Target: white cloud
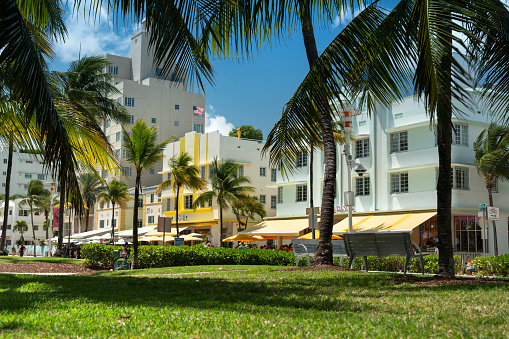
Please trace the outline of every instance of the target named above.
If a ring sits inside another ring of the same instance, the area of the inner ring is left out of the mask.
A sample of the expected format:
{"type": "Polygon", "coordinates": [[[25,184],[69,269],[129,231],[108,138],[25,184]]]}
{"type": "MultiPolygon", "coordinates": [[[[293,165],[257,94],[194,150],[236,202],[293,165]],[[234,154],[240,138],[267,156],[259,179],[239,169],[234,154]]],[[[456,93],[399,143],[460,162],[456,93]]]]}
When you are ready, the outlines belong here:
{"type": "Polygon", "coordinates": [[[361,12],[361,9],[358,9],[354,11],[353,16],[351,12],[346,13],[343,17],[337,16],[336,16],[331,24],[331,28],[336,28],[340,26],[341,25],[345,25],[347,24],[355,17],[361,12]]]}
{"type": "Polygon", "coordinates": [[[227,122],[225,117],[217,114],[215,109],[212,105],[208,105],[206,109],[205,122],[205,132],[207,133],[212,132],[218,130],[220,134],[224,135],[228,135],[228,134],[235,126],[231,123],[227,122]]]}
{"type": "Polygon", "coordinates": [[[87,20],[88,16],[81,13],[73,13],[73,4],[68,6],[70,13],[66,19],[66,23],[68,31],[68,36],[64,42],[60,41],[56,43],[54,47],[57,59],[64,64],[78,59],[79,55],[84,56],[85,54],[89,56],[95,54],[100,55],[108,53],[123,56],[129,56],[130,48],[130,39],[132,31],[126,32],[123,25],[119,24],[118,30],[113,26],[112,22],[108,19],[107,10],[103,6],[99,18],[101,19],[94,23],[93,18],[87,20]]]}

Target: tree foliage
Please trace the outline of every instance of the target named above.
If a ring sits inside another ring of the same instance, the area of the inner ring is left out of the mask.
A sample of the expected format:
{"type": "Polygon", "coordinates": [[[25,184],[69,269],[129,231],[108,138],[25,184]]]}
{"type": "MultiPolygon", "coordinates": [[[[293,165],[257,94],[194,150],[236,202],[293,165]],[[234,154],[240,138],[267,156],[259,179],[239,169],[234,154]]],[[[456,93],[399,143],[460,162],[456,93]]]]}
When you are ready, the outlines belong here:
{"type": "MultiPolygon", "coordinates": [[[[256,129],[251,125],[242,125],[240,128],[241,135],[239,136],[243,139],[258,140],[263,140],[263,133],[261,129],[256,129]]],[[[238,135],[238,130],[234,127],[229,133],[228,135],[232,137],[237,137],[238,135]]]]}

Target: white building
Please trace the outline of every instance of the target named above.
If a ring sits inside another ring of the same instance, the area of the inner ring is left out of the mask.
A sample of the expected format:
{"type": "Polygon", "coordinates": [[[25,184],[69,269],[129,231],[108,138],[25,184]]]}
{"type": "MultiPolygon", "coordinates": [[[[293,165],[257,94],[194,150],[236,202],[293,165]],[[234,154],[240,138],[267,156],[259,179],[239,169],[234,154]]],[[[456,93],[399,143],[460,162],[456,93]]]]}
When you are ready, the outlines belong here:
{"type": "MultiPolygon", "coordinates": [[[[353,118],[352,131],[355,140],[352,145],[352,159],[366,168],[367,172],[361,177],[352,171],[352,185],[355,196],[355,215],[376,215],[399,214],[403,216],[387,224],[384,229],[392,227],[416,211],[436,212],[437,196],[436,186],[438,174],[438,152],[434,130],[422,104],[418,103],[412,96],[402,102],[394,105],[389,109],[379,108],[372,117],[362,114],[353,118]]],[[[488,202],[488,194],[482,177],[478,174],[474,161],[473,143],[483,129],[489,126],[490,118],[482,109],[465,107],[456,103],[464,114],[461,119],[453,118],[456,131],[453,135],[452,152],[452,225],[454,248],[456,252],[482,253],[484,235],[482,219],[478,217],[479,205],[488,202]]],[[[309,164],[304,154],[302,158],[296,162],[302,165],[302,170],[289,181],[285,181],[278,171],[278,216],[306,215],[305,207],[309,207],[309,164]]],[[[500,208],[500,220],[497,224],[499,254],[508,252],[509,184],[505,182],[498,182],[494,196],[494,205],[500,208]]],[[[346,207],[344,196],[349,178],[346,168],[343,147],[338,146],[337,189],[335,203],[338,221],[345,217],[346,207]]],[[[413,225],[412,240],[427,249],[437,242],[436,217],[431,217],[421,224],[413,225]]],[[[316,151],[314,165],[314,207],[321,205],[324,164],[322,151],[316,151]]],[[[493,237],[491,223],[487,230],[487,253],[493,253],[493,237]]],[[[358,223],[357,227],[362,228],[362,217],[353,221],[358,223]]]]}
{"type": "MultiPolygon", "coordinates": [[[[277,189],[266,186],[276,182],[276,170],[269,167],[268,159],[261,157],[262,142],[236,138],[222,135],[217,131],[209,133],[201,134],[193,132],[188,133],[178,141],[168,145],[164,153],[165,159],[162,172],[164,180],[168,179],[169,168],[168,161],[172,156],[177,156],[183,152],[188,152],[196,165],[200,167],[200,176],[209,182],[207,190],[211,189],[210,182],[210,170],[212,161],[217,157],[219,161],[230,159],[240,164],[240,174],[251,178],[251,185],[256,189],[253,195],[257,196],[264,205],[268,216],[275,216],[277,201],[277,189]]],[[[211,241],[214,246],[220,246],[219,208],[214,201],[210,206],[203,206],[195,210],[191,208],[193,202],[202,192],[192,191],[185,189],[181,189],[178,203],[179,209],[179,227],[185,227],[192,232],[211,234],[211,241]]],[[[223,236],[228,237],[238,233],[239,223],[230,208],[228,211],[223,211],[223,236]]],[[[169,217],[175,217],[176,212],[175,207],[176,194],[170,189],[162,191],[162,212],[169,217]]],[[[250,220],[249,224],[253,225],[259,222],[250,220]]]]}
{"type": "MultiPolygon", "coordinates": [[[[142,119],[146,121],[148,126],[158,126],[158,143],[172,136],[183,137],[185,133],[191,131],[204,132],[204,115],[200,116],[193,113],[193,107],[205,108],[205,96],[188,90],[189,85],[186,79],[179,79],[173,74],[163,80],[160,76],[161,69],[154,64],[153,50],[148,48],[149,37],[147,31],[143,29],[131,38],[131,58],[122,57],[108,54],[104,56],[112,63],[107,67],[106,72],[113,74],[115,86],[122,94],[112,97],[128,109],[130,116],[130,123],[125,126],[126,131],[130,131],[132,124],[137,120],[142,119]]],[[[106,135],[115,150],[117,156],[121,161],[129,185],[134,187],[134,169],[124,161],[125,153],[123,146],[122,126],[106,120],[104,128],[106,135]]],[[[155,169],[143,174],[142,181],[145,186],[158,185],[161,181],[160,172],[163,164],[158,164],[155,169]]],[[[103,172],[103,178],[107,179],[112,177],[111,173],[103,172]]]]}

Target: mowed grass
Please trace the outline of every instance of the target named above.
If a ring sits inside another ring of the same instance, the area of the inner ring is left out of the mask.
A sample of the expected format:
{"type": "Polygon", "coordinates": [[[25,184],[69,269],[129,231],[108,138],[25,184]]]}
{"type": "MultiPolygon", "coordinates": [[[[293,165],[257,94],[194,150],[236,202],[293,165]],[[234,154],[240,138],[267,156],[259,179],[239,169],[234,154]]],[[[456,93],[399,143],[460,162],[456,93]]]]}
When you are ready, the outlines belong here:
{"type": "Polygon", "coordinates": [[[330,271],[274,271],[267,267],[242,271],[243,265],[235,269],[203,266],[191,273],[191,268],[172,268],[172,272],[161,270],[147,270],[142,273],[179,273],[172,275],[133,276],[104,274],[85,276],[44,276],[0,275],[0,337],[71,338],[278,338],[334,338],[343,337],[366,338],[503,338],[509,336],[509,287],[501,284],[482,285],[419,286],[390,280],[391,274],[330,271]]]}
{"type": "Polygon", "coordinates": [[[0,265],[4,264],[37,263],[38,262],[54,262],[75,263],[79,263],[83,264],[84,260],[80,260],[69,258],[48,257],[44,257],[38,256],[39,257],[27,256],[22,257],[16,256],[0,256],[0,265]]]}

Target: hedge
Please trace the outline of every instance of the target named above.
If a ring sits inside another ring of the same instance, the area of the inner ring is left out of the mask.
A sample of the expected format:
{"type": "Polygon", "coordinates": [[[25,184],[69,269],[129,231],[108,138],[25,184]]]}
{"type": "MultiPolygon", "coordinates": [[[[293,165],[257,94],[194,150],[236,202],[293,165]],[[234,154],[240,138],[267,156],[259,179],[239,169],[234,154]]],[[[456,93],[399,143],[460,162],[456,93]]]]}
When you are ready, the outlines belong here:
{"type": "Polygon", "coordinates": [[[471,264],[476,266],[477,270],[477,274],[481,276],[494,276],[509,277],[509,254],[505,254],[495,257],[478,257],[471,260],[471,264]]]}

